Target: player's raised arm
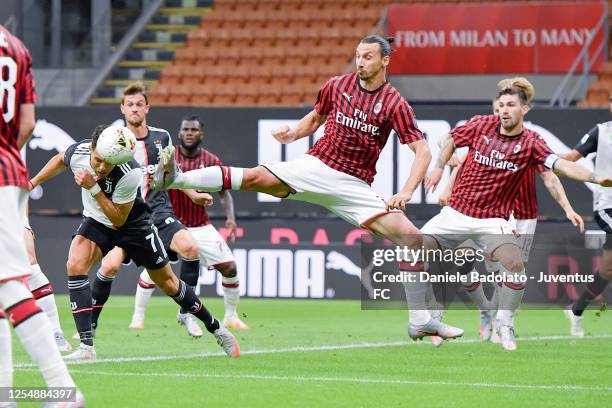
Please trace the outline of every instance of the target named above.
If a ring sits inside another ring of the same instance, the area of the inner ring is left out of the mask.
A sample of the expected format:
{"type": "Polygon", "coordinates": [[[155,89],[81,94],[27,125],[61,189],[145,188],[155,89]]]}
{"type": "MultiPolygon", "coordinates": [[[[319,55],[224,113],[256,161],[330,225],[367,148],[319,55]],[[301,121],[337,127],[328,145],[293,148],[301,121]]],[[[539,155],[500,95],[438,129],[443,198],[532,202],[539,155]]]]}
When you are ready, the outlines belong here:
{"type": "Polygon", "coordinates": [[[567,219],[575,226],[579,228],[580,232],[584,232],[584,220],[574,210],[567,198],[565,191],[558,177],[552,171],[546,171],[539,174],[543,181],[547,189],[550,194],[565,212],[567,219]]]}
{"type": "Polygon", "coordinates": [[[272,131],[272,136],[282,144],[290,143],[304,137],[314,134],[319,127],[325,122],[327,116],[319,114],[315,109],[302,118],[293,129],[286,125],[272,131]]]}
{"type": "Polygon", "coordinates": [[[64,171],[68,168],[65,162],[65,158],[66,152],[61,152],[51,158],[45,165],[30,181],[30,188],[32,189],[46,181],[55,177],[64,171]]]}
{"type": "Polygon", "coordinates": [[[555,174],[576,180],[578,181],[587,182],[598,184],[604,187],[612,187],[612,175],[597,175],[584,167],[578,164],[564,159],[558,158],[553,167],[555,174]]]}

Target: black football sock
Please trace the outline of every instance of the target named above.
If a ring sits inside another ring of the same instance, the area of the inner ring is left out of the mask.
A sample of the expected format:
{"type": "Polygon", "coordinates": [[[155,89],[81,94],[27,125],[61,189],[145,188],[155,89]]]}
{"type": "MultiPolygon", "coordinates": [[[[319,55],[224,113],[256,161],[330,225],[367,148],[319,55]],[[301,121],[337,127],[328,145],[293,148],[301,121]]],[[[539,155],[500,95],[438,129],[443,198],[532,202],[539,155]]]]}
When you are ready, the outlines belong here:
{"type": "Polygon", "coordinates": [[[204,323],[207,330],[212,333],[220,327],[218,320],[213,317],[197,297],[192,289],[181,280],[179,280],[179,289],[176,295],[172,296],[175,302],[185,310],[195,316],[204,323]]]}
{"type": "MultiPolygon", "coordinates": [[[[200,264],[199,259],[191,260],[181,259],[180,275],[180,279],[186,283],[191,289],[195,291],[195,287],[197,286],[199,275],[200,264]]],[[[182,307],[180,313],[187,313],[182,307]]]]}
{"type": "Polygon", "coordinates": [[[93,346],[92,329],[92,297],[91,290],[87,275],[68,276],[68,286],[72,313],[79,335],[81,342],[87,345],[93,346]]]}
{"type": "Polygon", "coordinates": [[[98,320],[104,305],[109,298],[114,277],[108,277],[103,275],[98,271],[91,287],[92,297],[92,329],[95,330],[98,326],[98,320]]]}
{"type": "Polygon", "coordinates": [[[578,300],[572,305],[572,310],[574,315],[578,316],[582,316],[583,312],[593,299],[601,294],[605,289],[609,281],[603,278],[600,272],[594,274],[594,280],[588,284],[578,300]]]}

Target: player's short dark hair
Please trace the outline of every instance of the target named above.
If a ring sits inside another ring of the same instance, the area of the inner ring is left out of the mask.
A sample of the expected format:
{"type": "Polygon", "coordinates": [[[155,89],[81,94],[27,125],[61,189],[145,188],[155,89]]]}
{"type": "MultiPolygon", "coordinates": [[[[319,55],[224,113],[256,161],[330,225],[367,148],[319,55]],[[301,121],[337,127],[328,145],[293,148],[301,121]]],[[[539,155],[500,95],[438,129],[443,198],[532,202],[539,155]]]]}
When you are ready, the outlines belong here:
{"type": "Polygon", "coordinates": [[[521,104],[523,105],[527,105],[528,103],[528,98],[525,92],[522,88],[518,87],[507,87],[500,90],[497,95],[497,99],[504,95],[518,95],[521,104]]]}
{"type": "Polygon", "coordinates": [[[370,44],[379,44],[381,53],[383,57],[386,56],[390,56],[394,50],[392,48],[390,44],[394,41],[394,37],[387,37],[387,38],[377,35],[370,35],[363,38],[359,43],[370,44]]]}
{"type": "Polygon", "coordinates": [[[148,90],[145,84],[140,81],[135,81],[137,82],[130,83],[123,91],[121,100],[121,104],[124,104],[125,96],[129,96],[133,95],[142,94],[144,98],[147,105],[149,104],[148,97],[148,90]]]}
{"type": "Polygon", "coordinates": [[[199,125],[200,130],[202,130],[202,123],[197,115],[186,115],[188,116],[184,116],[181,121],[181,126],[183,121],[197,121],[199,125]]]}
{"type": "Polygon", "coordinates": [[[91,136],[91,141],[92,139],[91,145],[94,150],[97,146],[97,142],[101,133],[110,125],[105,124],[101,124],[101,125],[96,126],[91,136]]]}

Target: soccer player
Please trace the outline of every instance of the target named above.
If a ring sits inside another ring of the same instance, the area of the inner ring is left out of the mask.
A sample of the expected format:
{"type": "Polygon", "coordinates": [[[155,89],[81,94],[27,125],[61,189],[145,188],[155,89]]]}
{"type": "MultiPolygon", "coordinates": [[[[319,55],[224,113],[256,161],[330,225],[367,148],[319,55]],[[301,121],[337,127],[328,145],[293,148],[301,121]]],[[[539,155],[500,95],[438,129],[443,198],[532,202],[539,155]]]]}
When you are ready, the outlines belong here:
{"type": "MultiPolygon", "coordinates": [[[[231,189],[262,192],[278,197],[309,202],[323,206],[347,222],[388,238],[396,244],[413,248],[422,245],[419,231],[403,212],[414,191],[421,182],[431,159],[430,149],[416,123],[412,109],[404,98],[385,78],[392,51],[389,40],[372,34],[362,39],[355,50],[357,72],[331,78],[320,90],[313,110],[301,119],[295,127],[282,126],[273,132],[273,136],[284,145],[313,134],[325,122],[325,133],[306,154],[295,160],[250,168],[213,166],[181,173],[176,172],[173,149],[164,150],[161,155],[164,166],[160,166],[154,176],[155,188],[193,188],[210,192],[231,189]],[[376,172],[375,168],[379,155],[393,130],[401,143],[409,145],[416,155],[410,174],[401,191],[386,201],[370,187],[376,172]]],[[[411,319],[408,334],[415,339],[437,334],[445,338],[460,337],[463,330],[446,325],[431,317],[428,311],[411,302],[409,306],[411,319]]],[[[423,291],[419,284],[405,286],[406,291],[423,291]]]]}
{"type": "MultiPolygon", "coordinates": [[[[132,161],[119,165],[113,165],[108,162],[108,157],[97,151],[98,146],[109,143],[105,138],[113,137],[113,132],[102,133],[106,126],[97,126],[91,139],[76,143],[52,158],[30,182],[36,186],[70,168],[74,175],[76,184],[81,187],[84,217],[73,238],[68,256],[67,267],[71,308],[81,342],[79,348],[64,358],[70,360],[92,360],[96,358],[92,334],[92,297],[88,276],[90,268],[115,247],[121,247],[132,261],[147,268],[155,284],[178,304],[204,322],[207,329],[216,338],[218,343],[230,357],[239,356],[239,348],[235,337],[214,318],[196,296],[193,290],[175,276],[170,267],[164,246],[151,219],[151,210],[139,195],[142,181],[142,171],[137,163],[132,161]]],[[[127,145],[125,137],[112,143],[127,145]]],[[[121,128],[127,133],[128,128],[121,128]]]]}
{"type": "MultiPolygon", "coordinates": [[[[515,201],[512,211],[517,233],[519,234],[519,243],[522,249],[523,261],[527,263],[537,223],[537,204],[534,173],[534,177],[526,176],[515,201]]],[[[496,290],[489,306],[481,284],[477,282],[463,284],[472,301],[479,306],[481,314],[479,331],[481,340],[491,340],[499,343],[499,337],[494,329],[497,325],[491,312],[497,308],[497,299],[498,291],[496,290]]],[[[567,218],[582,232],[584,228],[584,221],[573,209],[568,200],[559,178],[551,171],[545,168],[529,169],[533,173],[537,172],[542,179],[548,191],[565,212],[567,218]]],[[[517,77],[502,80],[498,84],[499,90],[513,86],[523,89],[527,98],[527,103],[531,104],[536,91],[533,86],[526,78],[517,77]]],[[[440,199],[442,206],[446,204],[465,156],[458,159],[458,164],[453,170],[450,178],[440,199]]],[[[497,262],[484,261],[488,273],[495,273],[499,271],[499,266],[497,262]]],[[[497,95],[493,101],[493,114],[498,116],[499,111],[497,95]]],[[[530,129],[530,122],[524,122],[525,128],[530,129]]],[[[431,338],[434,344],[438,339],[431,338]]]]}
{"type": "MultiPolygon", "coordinates": [[[[34,363],[38,365],[47,387],[76,387],[58,350],[48,317],[42,311],[24,282],[31,272],[24,240],[24,217],[28,191],[28,171],[20,155],[20,150],[30,137],[35,125],[35,113],[34,104],[37,100],[31,70],[32,62],[29,50],[4,27],[0,25],[0,103],[1,110],[0,123],[0,255],[2,261],[0,265],[0,387],[13,387],[12,347],[9,321],[14,328],[17,336],[34,363]]],[[[84,397],[77,391],[77,400],[66,406],[84,406],[84,397]]]]}
{"type": "MultiPolygon", "coordinates": [[[[191,234],[175,215],[167,191],[152,191],[148,184],[149,180],[148,175],[155,171],[159,152],[165,147],[172,144],[168,131],[147,125],[147,116],[150,107],[146,87],[140,81],[127,85],[124,90],[120,108],[127,126],[135,135],[138,142],[134,158],[144,173],[142,196],[153,212],[152,218],[171,261],[177,261],[179,257],[183,260],[181,269],[191,275],[199,273],[199,261],[198,246],[191,234]]],[[[110,294],[112,282],[118,272],[125,257],[125,251],[118,247],[109,253],[102,262],[92,286],[93,306],[92,324],[95,332],[101,311],[110,294]]],[[[145,308],[155,288],[155,284],[145,268],[140,275],[136,292],[134,313],[129,327],[133,329],[144,329],[145,308]]],[[[198,337],[202,335],[202,330],[197,324],[193,315],[184,310],[179,310],[178,321],[186,326],[188,334],[198,337]]],[[[197,199],[195,191],[191,190],[185,193],[197,199]]]]}
{"type": "MultiPolygon", "coordinates": [[[[236,311],[240,296],[240,291],[235,260],[232,252],[223,238],[209,220],[205,207],[197,204],[181,190],[169,190],[169,195],[175,212],[180,220],[189,230],[198,244],[200,260],[208,269],[217,269],[221,275],[225,309],[223,325],[229,328],[238,329],[249,329],[248,325],[241,321],[236,311]]],[[[223,165],[218,157],[201,146],[203,137],[202,124],[197,116],[187,116],[181,122],[179,133],[180,146],[176,151],[175,159],[178,165],[185,171],[213,166],[223,165]]],[[[229,191],[220,191],[219,196],[227,218],[225,225],[230,230],[229,241],[234,242],[237,226],[235,220],[233,200],[229,191]]],[[[199,274],[191,273],[181,268],[181,279],[193,287],[197,285],[199,274]]],[[[199,193],[210,198],[209,204],[212,205],[212,197],[206,193],[199,193]]]]}
{"type": "MultiPolygon", "coordinates": [[[[612,277],[612,189],[598,188],[594,193],[593,202],[594,218],[598,225],[606,234],[600,271],[594,274],[594,281],[588,284],[580,296],[565,312],[571,323],[571,335],[583,338],[584,332],[582,318],[584,311],[593,299],[603,293],[612,277]]],[[[572,151],[563,156],[566,160],[575,161],[590,154],[595,152],[595,172],[601,174],[612,174],[612,121],[598,124],[586,133],[572,151]]],[[[612,114],[612,91],[609,95],[609,109],[612,114]]]]}
{"type": "Polygon", "coordinates": [[[558,174],[578,180],[591,182],[606,186],[612,186],[612,175],[596,175],[581,166],[560,158],[554,154],[538,134],[524,127],[523,120],[529,109],[528,98],[523,88],[513,86],[499,90],[499,116],[492,115],[478,118],[450,131],[452,138],[445,143],[435,167],[427,176],[425,185],[426,191],[436,186],[440,181],[444,167],[456,148],[466,146],[470,148],[448,205],[422,228],[422,233],[434,236],[436,242],[445,242],[449,234],[478,234],[473,240],[493,259],[499,261],[504,281],[499,293],[499,304],[497,317],[500,321],[500,336],[502,347],[507,350],[515,350],[517,346],[514,334],[514,313],[520,305],[525,287],[522,278],[525,274],[521,250],[508,219],[525,177],[533,177],[533,170],[546,167],[558,174]]]}

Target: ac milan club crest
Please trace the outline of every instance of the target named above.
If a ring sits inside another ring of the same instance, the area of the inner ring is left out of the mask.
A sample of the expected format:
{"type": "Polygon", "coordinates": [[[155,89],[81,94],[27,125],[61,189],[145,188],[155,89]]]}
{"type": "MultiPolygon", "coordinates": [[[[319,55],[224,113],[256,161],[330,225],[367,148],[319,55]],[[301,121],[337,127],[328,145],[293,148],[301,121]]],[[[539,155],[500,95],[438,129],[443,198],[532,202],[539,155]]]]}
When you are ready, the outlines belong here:
{"type": "Polygon", "coordinates": [[[382,107],[382,103],[380,102],[378,102],[374,107],[374,113],[377,114],[381,111],[382,107]]]}
{"type": "Polygon", "coordinates": [[[513,153],[517,153],[519,152],[521,148],[521,144],[519,142],[513,149],[513,153]]]}

